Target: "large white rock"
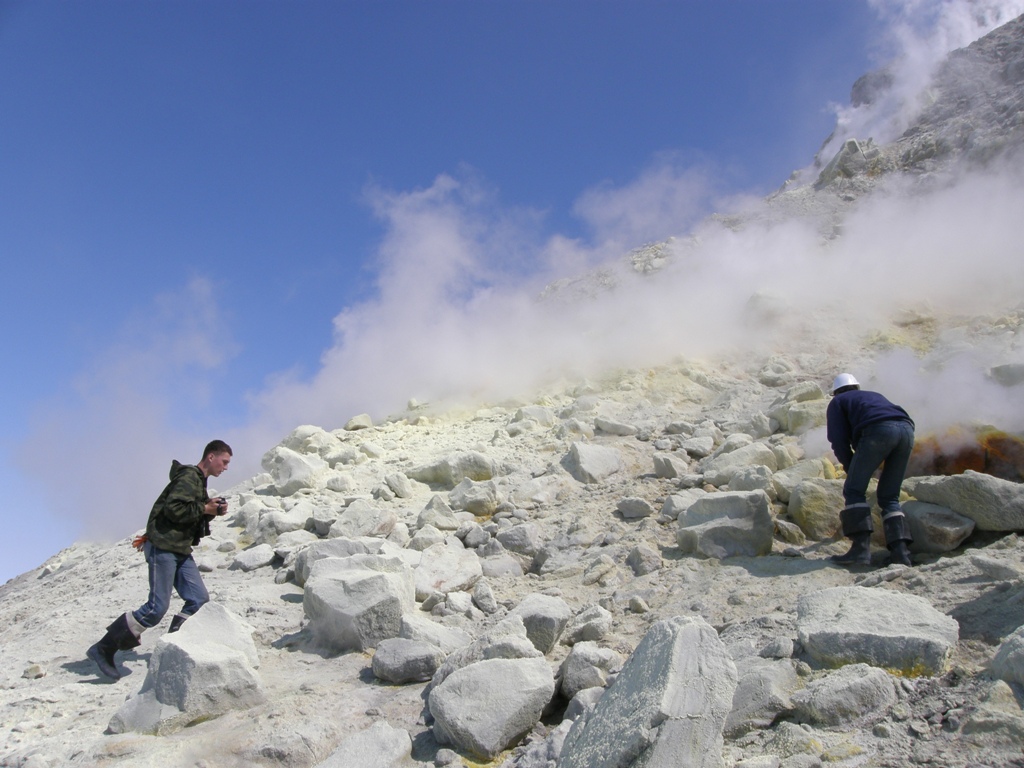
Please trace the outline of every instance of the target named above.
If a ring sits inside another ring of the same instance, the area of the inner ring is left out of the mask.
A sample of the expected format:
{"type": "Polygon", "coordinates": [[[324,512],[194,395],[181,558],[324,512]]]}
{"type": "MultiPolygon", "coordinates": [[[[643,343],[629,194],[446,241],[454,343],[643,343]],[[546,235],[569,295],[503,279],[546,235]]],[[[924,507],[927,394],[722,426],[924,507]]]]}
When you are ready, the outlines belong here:
{"type": "Polygon", "coordinates": [[[399,634],[400,638],[425,642],[440,648],[445,654],[449,654],[468,645],[474,639],[468,633],[458,628],[442,625],[420,614],[414,612],[405,614],[402,618],[399,634]]]}
{"type": "Polygon", "coordinates": [[[563,460],[563,465],[578,481],[589,484],[601,482],[612,475],[625,469],[625,464],[620,452],[615,448],[576,441],[572,443],[569,451],[563,460]]]}
{"type": "Polygon", "coordinates": [[[717,633],[701,618],[680,616],[658,622],[652,626],[593,710],[575,721],[565,741],[558,764],[562,768],[672,768],[679,766],[698,768],[717,768],[722,765],[723,726],[731,707],[737,680],[736,669],[717,633]]]}
{"type": "Polygon", "coordinates": [[[769,446],[764,443],[755,442],[750,444],[705,460],[700,467],[706,482],[716,486],[727,484],[736,472],[749,466],[764,466],[773,472],[777,469],[777,460],[775,454],[769,446]]]}
{"type": "Polygon", "coordinates": [[[724,729],[726,735],[736,738],[754,729],[769,728],[779,715],[792,710],[791,695],[802,686],[791,659],[767,659],[754,656],[741,659],[736,662],[739,679],[733,699],[732,709],[727,718],[724,729]]]}
{"type": "Polygon", "coordinates": [[[897,699],[893,678],[884,670],[864,664],[850,664],[821,678],[810,682],[805,689],[794,694],[792,699],[797,717],[802,721],[829,726],[840,726],[868,713],[886,709],[896,703],[897,699]]]}
{"type": "Polygon", "coordinates": [[[344,509],[329,529],[328,536],[332,538],[338,537],[355,538],[366,536],[384,538],[393,530],[397,521],[397,515],[393,510],[379,508],[367,501],[358,498],[344,509]]]}
{"type": "Polygon", "coordinates": [[[434,495],[419,514],[417,519],[416,528],[422,528],[428,524],[441,531],[452,531],[460,529],[461,523],[449,505],[438,495],[434,495]]]}
{"type": "Polygon", "coordinates": [[[520,616],[526,629],[528,638],[541,653],[546,654],[553,650],[572,615],[572,611],[566,602],[558,597],[535,593],[526,596],[511,613],[520,616]]]}
{"type": "Polygon", "coordinates": [[[315,541],[297,554],[295,565],[295,583],[300,586],[304,585],[315,562],[330,557],[346,557],[356,554],[379,554],[385,545],[385,541],[379,538],[363,537],[358,539],[340,538],[315,541]]]}
{"type": "Polygon", "coordinates": [[[317,764],[314,768],[397,768],[414,765],[411,758],[412,750],[412,738],[406,730],[392,727],[387,722],[382,720],[344,740],[327,759],[317,764]]]}
{"type": "Polygon", "coordinates": [[[465,477],[449,494],[449,503],[454,510],[469,512],[478,517],[488,516],[494,513],[503,500],[496,483],[492,480],[477,482],[465,477]]]}
{"type": "Polygon", "coordinates": [[[919,501],[908,501],[902,505],[913,540],[911,547],[914,552],[935,553],[944,553],[956,549],[975,530],[975,522],[971,519],[942,506],[919,501]]]}
{"type": "Polygon", "coordinates": [[[213,718],[235,709],[245,709],[263,702],[265,697],[258,673],[259,659],[251,634],[251,627],[218,603],[209,602],[183,624],[179,631],[166,634],[158,640],[151,657],[146,678],[139,692],[127,700],[110,721],[109,729],[116,734],[131,731],[159,735],[173,733],[193,723],[213,718]]]}
{"type": "Polygon", "coordinates": [[[326,648],[338,652],[369,649],[376,646],[381,640],[399,636],[403,614],[415,608],[415,588],[411,568],[399,558],[373,555],[353,555],[345,558],[327,558],[315,562],[305,584],[303,604],[314,638],[326,648]]]}
{"type": "Polygon", "coordinates": [[[695,501],[678,519],[677,542],[682,554],[694,554],[706,557],[721,558],[733,556],[754,556],[767,554],[771,551],[774,531],[770,499],[763,490],[728,492],[709,494],[695,501]]]}
{"type": "Polygon", "coordinates": [[[404,684],[412,682],[425,682],[430,680],[446,656],[441,649],[434,645],[425,641],[400,638],[387,638],[379,642],[374,653],[371,666],[374,674],[377,678],[395,684],[404,684]]]}
{"type": "Polygon", "coordinates": [[[447,676],[441,684],[431,689],[428,702],[430,713],[434,718],[433,731],[438,743],[451,744],[473,755],[489,760],[516,743],[537,724],[544,709],[551,700],[555,690],[554,678],[548,663],[542,658],[522,658],[518,659],[487,659],[462,668],[447,676]]]}
{"type": "Polygon", "coordinates": [[[991,665],[993,674],[1004,681],[1024,685],[1024,625],[1009,635],[1000,645],[991,665]]]}
{"type": "Polygon", "coordinates": [[[270,474],[273,479],[276,490],[282,496],[288,496],[306,488],[317,488],[329,469],[328,463],[317,455],[302,454],[283,446],[277,446],[266,453],[262,458],[261,464],[264,470],[270,474]]]}
{"type": "Polygon", "coordinates": [[[942,506],[975,521],[979,531],[1024,531],[1024,484],[1012,482],[967,469],[963,474],[949,476],[920,478],[908,487],[908,492],[918,500],[942,506]]]}
{"type": "Polygon", "coordinates": [[[784,503],[788,503],[793,492],[803,480],[815,478],[834,478],[834,471],[829,463],[822,459],[807,459],[780,470],[773,474],[772,481],[778,499],[784,503]]]}
{"type": "Polygon", "coordinates": [[[581,691],[589,688],[606,686],[608,675],[622,667],[623,659],[617,652],[608,648],[602,648],[592,641],[584,641],[574,645],[560,667],[560,690],[564,698],[571,699],[581,691]]]}
{"type": "Polygon", "coordinates": [[[955,620],[938,611],[926,600],[917,596],[884,589],[851,586],[831,588],[801,596],[798,600],[797,630],[799,639],[806,653],[824,666],[836,667],[847,664],[866,663],[904,676],[939,675],[945,670],[959,637],[959,626],[955,620]]]}
{"type": "Polygon", "coordinates": [[[422,559],[414,574],[415,594],[417,600],[423,600],[437,592],[445,594],[452,591],[468,591],[483,574],[480,559],[474,551],[465,549],[460,541],[455,537],[450,537],[448,541],[431,546],[422,551],[422,559]]]}
{"type": "Polygon", "coordinates": [[[406,473],[409,478],[428,484],[441,485],[452,488],[466,478],[476,481],[484,481],[492,479],[497,473],[495,461],[478,452],[466,452],[457,454],[423,465],[410,469],[406,473]]]}
{"type": "Polygon", "coordinates": [[[500,658],[506,659],[529,658],[543,658],[543,656],[529,640],[521,616],[513,615],[498,623],[487,632],[467,645],[452,651],[432,678],[432,686],[439,686],[451,673],[482,660],[500,658]]]}

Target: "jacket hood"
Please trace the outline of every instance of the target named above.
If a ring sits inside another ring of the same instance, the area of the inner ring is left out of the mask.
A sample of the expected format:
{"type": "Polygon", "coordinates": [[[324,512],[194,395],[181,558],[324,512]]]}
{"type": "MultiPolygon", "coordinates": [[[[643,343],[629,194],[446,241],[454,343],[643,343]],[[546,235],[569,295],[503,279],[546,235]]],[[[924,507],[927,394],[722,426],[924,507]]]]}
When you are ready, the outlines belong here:
{"type": "Polygon", "coordinates": [[[169,473],[169,479],[174,480],[187,470],[194,469],[198,469],[193,465],[183,464],[176,460],[172,460],[172,464],[169,473]]]}

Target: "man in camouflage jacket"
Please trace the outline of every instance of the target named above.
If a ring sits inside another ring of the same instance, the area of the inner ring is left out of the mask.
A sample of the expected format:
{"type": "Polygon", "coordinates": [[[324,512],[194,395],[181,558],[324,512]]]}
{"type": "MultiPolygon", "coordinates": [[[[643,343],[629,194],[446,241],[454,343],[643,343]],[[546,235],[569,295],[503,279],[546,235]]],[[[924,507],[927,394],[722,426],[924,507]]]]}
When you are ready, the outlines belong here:
{"type": "Polygon", "coordinates": [[[215,516],[227,513],[227,505],[223,498],[210,499],[207,490],[207,479],[211,476],[217,477],[228,468],[232,455],[231,448],[224,441],[214,440],[206,446],[202,460],[196,465],[186,465],[174,460],[170,470],[170,481],[154,504],[148,519],[145,534],[138,542],[146,557],[149,575],[149,594],[147,602],[138,609],[121,615],[109,626],[103,638],[87,650],[87,656],[97,663],[101,673],[116,680],[120,677],[113,657],[117,651],[137,647],[143,631],[159,623],[169,609],[172,587],[184,601],[183,609],[172,618],[169,632],[176,631],[187,618],[199,610],[210,598],[191,552],[202,536],[209,534],[209,521],[215,516]]]}

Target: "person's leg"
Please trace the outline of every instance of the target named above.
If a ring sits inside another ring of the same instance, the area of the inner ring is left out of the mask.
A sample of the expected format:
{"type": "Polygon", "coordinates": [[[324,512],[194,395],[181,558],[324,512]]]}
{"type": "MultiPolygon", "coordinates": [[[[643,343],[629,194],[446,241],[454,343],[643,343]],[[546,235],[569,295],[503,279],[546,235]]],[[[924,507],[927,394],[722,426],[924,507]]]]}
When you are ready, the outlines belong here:
{"type": "Polygon", "coordinates": [[[149,571],[149,599],[143,607],[134,612],[128,612],[120,616],[106,628],[106,632],[102,638],[87,650],[87,656],[94,661],[102,674],[117,681],[121,676],[116,664],[115,655],[118,650],[126,650],[140,645],[140,636],[145,629],[159,622],[166,611],[169,603],[174,571],[174,560],[167,555],[174,555],[157,549],[147,542],[144,549],[149,571]]]}
{"type": "Polygon", "coordinates": [[[913,541],[905,515],[899,503],[900,489],[913,447],[914,437],[913,427],[908,422],[888,422],[895,437],[895,445],[885,460],[878,484],[878,501],[882,511],[882,516],[887,546],[891,553],[890,560],[891,564],[913,565],[908,545],[913,541]]]}
{"type": "Polygon", "coordinates": [[[185,603],[181,612],[173,616],[169,632],[177,631],[186,619],[197,612],[202,606],[209,601],[209,595],[197,566],[191,555],[179,561],[175,576],[174,587],[185,603]]]}
{"type": "Polygon", "coordinates": [[[135,621],[144,628],[153,627],[161,621],[169,608],[172,589],[175,585],[178,566],[178,559],[182,556],[170,551],[160,549],[147,542],[144,549],[149,569],[149,594],[147,602],[131,614],[135,621]]]}

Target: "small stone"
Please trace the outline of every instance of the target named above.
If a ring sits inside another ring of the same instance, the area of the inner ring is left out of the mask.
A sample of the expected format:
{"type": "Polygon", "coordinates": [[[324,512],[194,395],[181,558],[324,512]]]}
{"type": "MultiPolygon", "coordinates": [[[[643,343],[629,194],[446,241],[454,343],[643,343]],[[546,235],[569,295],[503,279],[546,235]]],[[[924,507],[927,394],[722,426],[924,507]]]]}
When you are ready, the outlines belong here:
{"type": "Polygon", "coordinates": [[[634,613],[642,614],[650,611],[650,607],[642,597],[638,596],[634,596],[630,599],[629,604],[630,610],[634,613]]]}
{"type": "Polygon", "coordinates": [[[44,677],[47,673],[45,669],[39,664],[31,664],[22,672],[22,677],[26,679],[38,679],[44,677]]]}

